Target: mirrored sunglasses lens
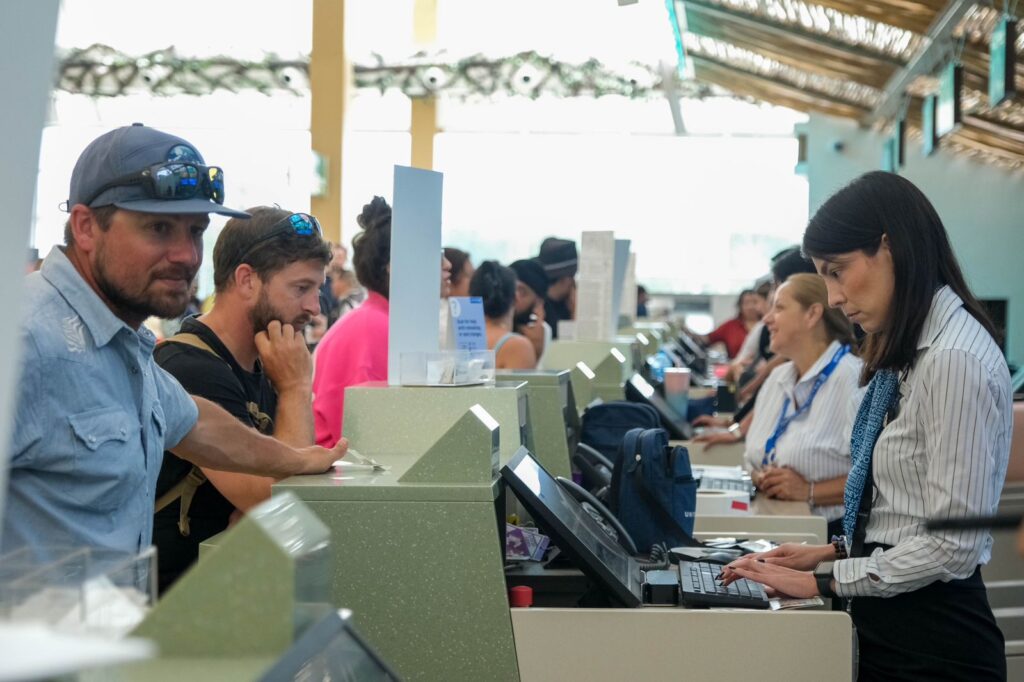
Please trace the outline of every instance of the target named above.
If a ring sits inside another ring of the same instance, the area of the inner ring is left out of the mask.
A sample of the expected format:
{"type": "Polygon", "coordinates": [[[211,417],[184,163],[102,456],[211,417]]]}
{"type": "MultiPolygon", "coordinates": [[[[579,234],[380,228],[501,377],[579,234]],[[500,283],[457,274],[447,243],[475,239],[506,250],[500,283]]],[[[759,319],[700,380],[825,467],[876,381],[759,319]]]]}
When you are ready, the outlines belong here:
{"type": "Polygon", "coordinates": [[[182,199],[194,196],[199,185],[199,172],[196,166],[185,164],[173,164],[160,167],[152,175],[156,192],[158,198],[167,199],[182,199]]]}
{"type": "Polygon", "coordinates": [[[295,233],[302,236],[307,236],[312,235],[315,231],[319,233],[319,226],[313,218],[307,214],[293,214],[289,219],[295,233]]]}
{"type": "Polygon", "coordinates": [[[219,204],[223,204],[225,195],[223,171],[218,167],[210,167],[207,169],[208,173],[208,197],[219,204]]]}

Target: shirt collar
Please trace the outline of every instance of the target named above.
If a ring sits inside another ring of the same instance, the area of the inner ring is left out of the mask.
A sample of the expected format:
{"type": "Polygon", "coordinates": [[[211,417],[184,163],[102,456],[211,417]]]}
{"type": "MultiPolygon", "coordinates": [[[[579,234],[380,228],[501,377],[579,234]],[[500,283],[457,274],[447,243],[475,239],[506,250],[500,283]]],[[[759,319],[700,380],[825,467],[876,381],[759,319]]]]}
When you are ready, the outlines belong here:
{"type": "MultiPolygon", "coordinates": [[[[58,292],[81,319],[88,329],[97,347],[104,347],[122,329],[127,329],[135,334],[121,319],[116,316],[97,294],[85,281],[66,255],[62,247],[54,246],[44,261],[40,273],[58,292]]],[[[151,334],[139,332],[141,338],[148,340],[151,334]]]]}
{"type": "Polygon", "coordinates": [[[930,347],[957,310],[963,306],[963,300],[947,285],[943,285],[934,294],[928,314],[925,319],[916,349],[921,350],[930,347]]]}
{"type": "Polygon", "coordinates": [[[839,349],[841,344],[837,341],[832,341],[826,349],[809,369],[799,379],[795,384],[798,385],[812,383],[831,361],[835,354],[839,349]]]}

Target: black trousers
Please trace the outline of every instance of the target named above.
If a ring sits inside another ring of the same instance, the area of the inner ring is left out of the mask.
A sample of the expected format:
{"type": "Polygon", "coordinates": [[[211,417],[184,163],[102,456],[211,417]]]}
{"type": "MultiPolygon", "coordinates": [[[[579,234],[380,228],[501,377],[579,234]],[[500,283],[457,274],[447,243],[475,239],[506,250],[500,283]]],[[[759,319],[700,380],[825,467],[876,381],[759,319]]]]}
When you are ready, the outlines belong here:
{"type": "Polygon", "coordinates": [[[937,582],[916,591],[889,598],[854,597],[851,601],[851,616],[856,627],[859,645],[859,682],[887,681],[960,680],[973,682],[1006,680],[1005,644],[988,602],[979,567],[970,578],[947,583],[937,582]]]}

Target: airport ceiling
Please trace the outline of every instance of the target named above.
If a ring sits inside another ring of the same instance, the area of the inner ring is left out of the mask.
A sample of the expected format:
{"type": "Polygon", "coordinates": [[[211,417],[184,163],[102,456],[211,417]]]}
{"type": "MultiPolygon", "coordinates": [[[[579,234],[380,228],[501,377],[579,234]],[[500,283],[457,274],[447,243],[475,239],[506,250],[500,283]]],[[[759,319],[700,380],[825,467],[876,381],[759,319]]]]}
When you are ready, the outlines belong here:
{"type": "MultiPolygon", "coordinates": [[[[958,58],[963,67],[962,122],[958,130],[940,139],[942,147],[1009,168],[1024,168],[1024,100],[1013,98],[992,108],[988,102],[989,40],[1005,9],[1012,12],[1017,2],[990,1],[983,3],[933,0],[673,0],[687,56],[698,80],[724,87],[734,93],[808,112],[815,111],[852,119],[885,131],[903,114],[913,137],[921,134],[923,101],[939,89],[938,69],[958,58]]],[[[1024,21],[1017,24],[1016,90],[1024,96],[1024,21]]]]}

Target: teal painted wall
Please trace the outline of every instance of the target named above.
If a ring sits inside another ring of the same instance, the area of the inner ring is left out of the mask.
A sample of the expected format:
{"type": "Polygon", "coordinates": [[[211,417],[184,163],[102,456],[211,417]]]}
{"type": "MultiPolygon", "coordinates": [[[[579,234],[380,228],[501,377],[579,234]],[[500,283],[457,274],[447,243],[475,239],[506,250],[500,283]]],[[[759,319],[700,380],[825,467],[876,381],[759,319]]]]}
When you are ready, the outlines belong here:
{"type": "MultiPolygon", "coordinates": [[[[1008,300],[1007,327],[1007,355],[1011,363],[1024,364],[1024,172],[1006,170],[942,150],[930,157],[922,157],[920,142],[910,140],[907,145],[906,164],[900,173],[918,186],[931,200],[943,221],[972,290],[979,298],[1004,298],[1008,300]]],[[[810,216],[836,190],[860,174],[881,167],[883,135],[859,128],[854,122],[813,114],[806,126],[810,216]],[[843,150],[835,150],[837,141],[842,143],[843,150]]]]}

